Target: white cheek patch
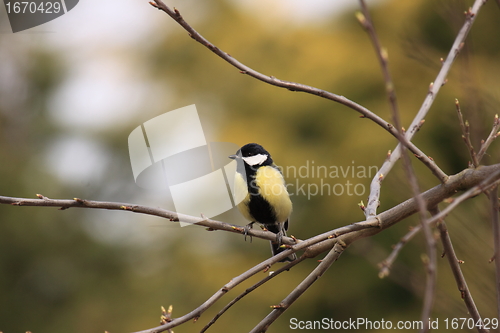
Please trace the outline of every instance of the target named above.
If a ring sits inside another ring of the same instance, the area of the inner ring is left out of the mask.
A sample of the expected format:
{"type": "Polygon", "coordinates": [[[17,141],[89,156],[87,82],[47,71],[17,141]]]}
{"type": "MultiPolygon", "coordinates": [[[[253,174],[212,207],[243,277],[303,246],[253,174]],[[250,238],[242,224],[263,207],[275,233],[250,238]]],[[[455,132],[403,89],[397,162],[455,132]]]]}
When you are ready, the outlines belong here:
{"type": "Polygon", "coordinates": [[[267,160],[268,156],[264,154],[258,154],[253,156],[247,157],[242,157],[242,158],[245,162],[251,166],[260,165],[267,160]]]}

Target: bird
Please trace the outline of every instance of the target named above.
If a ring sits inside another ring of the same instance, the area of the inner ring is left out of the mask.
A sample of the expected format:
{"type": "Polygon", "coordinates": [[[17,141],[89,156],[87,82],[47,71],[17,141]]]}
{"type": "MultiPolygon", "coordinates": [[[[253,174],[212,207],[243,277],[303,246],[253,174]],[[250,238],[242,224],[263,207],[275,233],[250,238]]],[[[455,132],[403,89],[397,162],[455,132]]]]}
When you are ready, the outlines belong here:
{"type": "MultiPolygon", "coordinates": [[[[241,147],[234,155],[230,155],[229,158],[237,161],[237,165],[234,184],[237,207],[241,214],[250,222],[245,228],[245,235],[256,221],[268,230],[276,234],[276,241],[271,241],[271,248],[273,256],[287,249],[281,247],[282,237],[285,236],[288,229],[289,220],[292,210],[292,203],[286,187],[284,178],[279,168],[275,165],[269,152],[260,145],[256,143],[250,143],[241,147]]],[[[280,262],[293,261],[297,259],[294,252],[280,262]]]]}

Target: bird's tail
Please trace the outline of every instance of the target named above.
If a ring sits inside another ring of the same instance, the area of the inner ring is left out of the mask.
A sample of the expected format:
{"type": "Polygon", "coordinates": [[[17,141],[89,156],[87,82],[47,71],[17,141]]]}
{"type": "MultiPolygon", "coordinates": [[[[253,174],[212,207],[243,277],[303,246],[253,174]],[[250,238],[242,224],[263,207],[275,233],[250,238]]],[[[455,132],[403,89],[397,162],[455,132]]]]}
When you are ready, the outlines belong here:
{"type": "MultiPolygon", "coordinates": [[[[285,247],[281,247],[281,239],[283,236],[287,236],[286,232],[286,228],[288,224],[287,222],[283,223],[279,223],[271,225],[265,225],[266,229],[276,234],[279,241],[272,241],[270,242],[271,246],[271,249],[273,256],[278,254],[286,250],[286,248],[285,247]]],[[[281,260],[279,262],[293,261],[297,259],[296,253],[292,253],[287,257],[281,260]]]]}

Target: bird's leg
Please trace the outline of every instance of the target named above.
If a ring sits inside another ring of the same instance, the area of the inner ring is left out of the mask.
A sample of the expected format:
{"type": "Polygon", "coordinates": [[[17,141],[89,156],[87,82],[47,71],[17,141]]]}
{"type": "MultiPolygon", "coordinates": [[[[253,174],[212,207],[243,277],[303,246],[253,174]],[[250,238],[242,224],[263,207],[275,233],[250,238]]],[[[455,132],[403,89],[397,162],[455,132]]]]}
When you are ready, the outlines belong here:
{"type": "Polygon", "coordinates": [[[283,228],[283,225],[281,224],[268,224],[263,226],[267,227],[266,228],[266,230],[276,234],[276,240],[274,241],[271,242],[280,246],[282,243],[283,236],[287,235],[286,234],[286,232],[283,228]]]}
{"type": "Polygon", "coordinates": [[[248,234],[249,230],[253,228],[253,223],[254,225],[255,221],[253,221],[244,226],[244,233],[243,231],[244,237],[245,242],[248,235],[250,238],[250,242],[252,242],[252,238],[251,234],[250,237],[248,234]]]}
{"type": "Polygon", "coordinates": [[[283,237],[283,233],[281,230],[277,233],[276,234],[276,241],[279,247],[280,245],[281,247],[283,237]]]}

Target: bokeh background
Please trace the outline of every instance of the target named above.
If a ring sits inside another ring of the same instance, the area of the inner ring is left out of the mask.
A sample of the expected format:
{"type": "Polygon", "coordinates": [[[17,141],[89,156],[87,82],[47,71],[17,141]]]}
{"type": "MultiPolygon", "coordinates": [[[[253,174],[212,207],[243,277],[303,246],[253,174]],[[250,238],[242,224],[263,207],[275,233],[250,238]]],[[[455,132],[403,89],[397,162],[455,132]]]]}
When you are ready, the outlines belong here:
{"type": "MultiPolygon", "coordinates": [[[[307,163],[330,167],[379,167],[396,143],[394,138],[350,109],[327,100],[270,86],[244,75],[189,38],[186,32],[165,14],[152,8],[146,1],[86,0],[62,17],[41,26],[15,34],[11,32],[4,6],[0,4],[0,195],[33,198],[37,192],[51,198],[83,198],[172,208],[161,196],[135,185],[128,156],[127,137],[134,128],[157,115],[196,103],[208,140],[243,144],[256,141],[266,147],[279,165],[299,168],[307,163]]],[[[191,311],[232,278],[270,255],[266,241],[244,242],[241,236],[220,232],[209,232],[199,227],[181,227],[164,219],[122,212],[0,205],[0,330],[4,332],[130,332],[158,326],[161,306],[174,305],[174,318],[191,311]]],[[[368,37],[355,19],[357,1],[326,1],[168,0],[165,4],[177,7],[188,22],[216,45],[249,66],[265,74],[322,88],[354,100],[390,121],[390,114],[380,70],[368,37]]],[[[290,318],[305,320],[364,318],[372,320],[419,320],[426,273],[420,256],[426,251],[421,234],[404,247],[388,278],[379,279],[377,265],[417,220],[414,216],[377,236],[354,243],[319,281],[272,326],[269,332],[288,332],[290,318]]],[[[468,166],[468,152],[462,141],[453,99],[459,98],[476,147],[489,133],[494,115],[500,108],[500,7],[490,0],[480,13],[465,46],[414,142],[450,175],[468,166]]],[[[387,48],[403,123],[408,125],[420,106],[440,66],[440,57],[445,57],[472,0],[368,1],[382,44],[387,48]]],[[[488,263],[493,251],[486,195],[481,195],[463,204],[447,220],[462,268],[482,316],[491,318],[496,314],[494,265],[488,263]]],[[[301,239],[363,219],[358,203],[367,199],[370,177],[323,178],[324,184],[360,184],[367,190],[361,195],[308,195],[293,193],[294,211],[290,233],[301,239]]],[[[215,332],[247,332],[277,304],[318,264],[312,259],[253,292],[224,315],[211,330],[215,332]]],[[[438,290],[432,317],[442,320],[468,316],[446,260],[438,258],[438,290]]],[[[384,181],[379,211],[383,211],[412,196],[400,162],[384,181]]],[[[265,275],[262,274],[233,290],[197,321],[174,329],[178,332],[198,332],[226,302],[265,275]]],[[[430,172],[413,160],[423,190],[438,184],[430,172]]],[[[321,178],[287,176],[291,184],[320,184],[321,178]]],[[[234,210],[218,217],[225,222],[243,224],[247,223],[234,210]]],[[[493,144],[483,164],[499,163],[498,142],[493,144]]]]}

